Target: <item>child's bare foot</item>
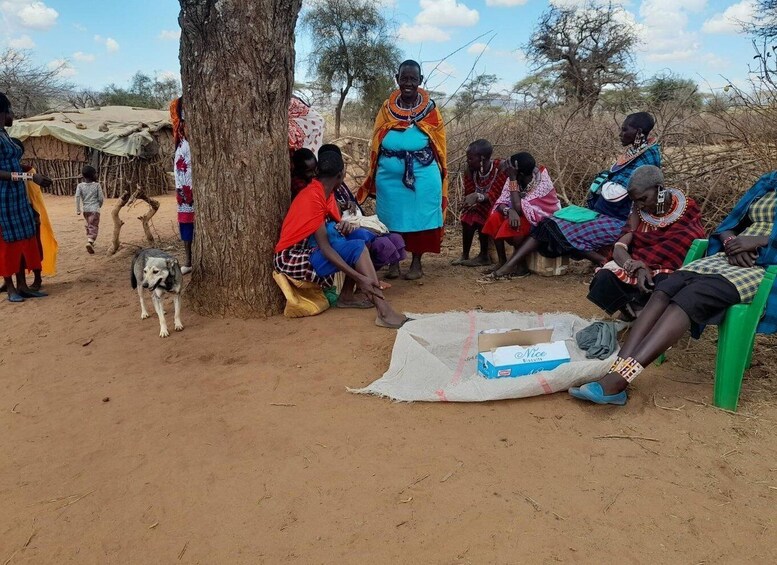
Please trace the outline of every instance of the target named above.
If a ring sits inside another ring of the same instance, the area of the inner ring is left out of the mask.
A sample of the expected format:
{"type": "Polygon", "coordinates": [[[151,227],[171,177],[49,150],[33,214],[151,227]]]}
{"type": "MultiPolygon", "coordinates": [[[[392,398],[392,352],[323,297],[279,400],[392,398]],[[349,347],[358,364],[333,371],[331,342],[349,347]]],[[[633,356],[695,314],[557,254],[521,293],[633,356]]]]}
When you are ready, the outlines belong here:
{"type": "Polygon", "coordinates": [[[486,266],[492,264],[488,256],[479,255],[473,259],[468,259],[461,262],[461,266],[472,267],[486,266]]]}

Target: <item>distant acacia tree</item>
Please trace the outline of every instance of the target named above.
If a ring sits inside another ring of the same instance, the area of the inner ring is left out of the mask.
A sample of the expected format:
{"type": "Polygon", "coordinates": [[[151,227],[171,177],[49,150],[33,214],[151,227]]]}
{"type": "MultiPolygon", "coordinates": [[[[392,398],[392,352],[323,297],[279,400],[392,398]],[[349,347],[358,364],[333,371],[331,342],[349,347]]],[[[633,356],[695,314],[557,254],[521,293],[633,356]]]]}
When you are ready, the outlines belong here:
{"type": "Polygon", "coordinates": [[[378,79],[393,76],[400,61],[400,51],[395,47],[388,20],[381,14],[381,4],[376,0],[317,0],[301,16],[302,27],[309,32],[312,42],[312,49],[309,59],[310,69],[315,76],[318,84],[332,93],[338,93],[338,100],[335,112],[335,138],[340,136],[342,110],[347,96],[353,90],[367,90],[378,79]]]}
{"type": "Polygon", "coordinates": [[[704,100],[698,90],[698,86],[693,80],[680,77],[673,74],[669,73],[654,76],[648,81],[644,90],[647,104],[651,107],[657,107],[663,104],[672,103],[679,105],[684,109],[693,110],[697,110],[701,108],[704,100]]]}
{"type": "Polygon", "coordinates": [[[177,78],[167,77],[151,76],[139,71],[134,74],[128,87],[121,87],[111,84],[101,92],[99,97],[101,105],[112,105],[164,109],[168,107],[171,100],[181,95],[181,86],[177,78]]]}
{"type": "Polygon", "coordinates": [[[611,5],[590,4],[579,8],[563,8],[552,5],[542,16],[525,50],[535,67],[535,72],[552,80],[567,102],[574,102],[591,114],[604,88],[613,85],[627,85],[634,82],[633,53],[637,43],[635,29],[621,17],[622,7],[611,5]]]}
{"type": "Polygon", "coordinates": [[[489,74],[480,74],[475,76],[462,86],[461,91],[455,97],[454,119],[458,122],[464,115],[483,105],[491,102],[496,98],[492,90],[498,79],[497,75],[489,74]]]}
{"type": "Polygon", "coordinates": [[[7,49],[0,53],[0,91],[8,96],[12,104],[14,112],[18,117],[25,117],[44,112],[56,103],[64,99],[73,86],[62,78],[61,73],[69,65],[65,61],[53,66],[39,66],[32,63],[30,52],[25,50],[7,49]]]}
{"type": "Polygon", "coordinates": [[[556,105],[563,97],[563,92],[559,92],[554,80],[542,75],[541,73],[536,73],[530,75],[519,81],[513,87],[511,92],[522,99],[522,105],[530,107],[534,107],[542,109],[556,105]]]}

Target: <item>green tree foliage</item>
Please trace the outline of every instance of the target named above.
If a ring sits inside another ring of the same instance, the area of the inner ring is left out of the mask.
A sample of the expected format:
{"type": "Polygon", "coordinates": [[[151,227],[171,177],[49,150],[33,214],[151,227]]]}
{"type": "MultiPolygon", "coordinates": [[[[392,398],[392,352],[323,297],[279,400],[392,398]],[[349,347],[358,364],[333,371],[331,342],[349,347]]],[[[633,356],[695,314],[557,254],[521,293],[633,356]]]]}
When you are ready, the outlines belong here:
{"type": "Polygon", "coordinates": [[[519,81],[513,86],[512,93],[519,97],[523,106],[544,109],[558,104],[563,98],[563,91],[559,90],[554,80],[545,76],[541,73],[536,73],[530,75],[519,81]]]}
{"type": "Polygon", "coordinates": [[[613,5],[590,4],[579,8],[563,8],[552,5],[542,16],[525,50],[537,73],[551,80],[567,102],[574,102],[591,114],[604,88],[613,85],[626,85],[634,82],[633,53],[637,43],[635,31],[622,16],[623,8],[613,5]]]}
{"type": "Polygon", "coordinates": [[[302,27],[309,32],[312,43],[312,50],[309,59],[310,69],[318,84],[330,92],[339,94],[335,114],[335,136],[340,137],[342,113],[346,98],[352,90],[357,90],[371,97],[375,96],[395,73],[400,62],[400,51],[395,47],[388,20],[382,14],[377,0],[319,0],[310,6],[301,18],[302,27]],[[373,84],[382,79],[382,84],[373,84]]]}
{"type": "Polygon", "coordinates": [[[684,109],[693,110],[697,110],[702,107],[703,99],[698,90],[698,86],[693,80],[680,77],[670,73],[655,76],[649,80],[644,90],[644,94],[648,105],[652,108],[656,108],[669,103],[680,106],[684,109]]]}
{"type": "Polygon", "coordinates": [[[454,119],[458,121],[466,114],[470,113],[480,107],[493,101],[496,97],[492,91],[494,86],[498,80],[498,76],[491,74],[479,74],[464,84],[460,91],[455,97],[454,119]]]}
{"type": "Polygon", "coordinates": [[[171,100],[181,95],[181,85],[177,79],[170,77],[163,78],[150,76],[138,71],[132,78],[128,87],[121,87],[111,84],[102,91],[99,96],[101,105],[113,105],[139,107],[157,109],[164,109],[168,107],[171,100]]]}

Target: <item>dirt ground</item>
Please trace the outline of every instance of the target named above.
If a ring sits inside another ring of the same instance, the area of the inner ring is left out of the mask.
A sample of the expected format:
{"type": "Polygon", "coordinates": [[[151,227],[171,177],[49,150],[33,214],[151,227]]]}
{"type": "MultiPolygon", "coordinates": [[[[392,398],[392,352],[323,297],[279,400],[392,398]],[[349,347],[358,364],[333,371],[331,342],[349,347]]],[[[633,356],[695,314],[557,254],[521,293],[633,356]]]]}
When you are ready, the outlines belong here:
{"type": "MultiPolygon", "coordinates": [[[[312,319],[229,320],[200,318],[184,306],[185,331],[160,340],[156,318],[140,321],[137,299],[129,284],[130,245],[109,257],[110,215],[105,213],[96,256],[85,254],[83,226],[70,198],[46,199],[60,243],[59,275],[44,282],[51,297],[18,305],[0,302],[0,564],[251,563],[776,563],[777,417],[771,342],[759,340],[756,366],[746,377],[740,411],[735,415],[711,408],[714,332],[701,341],[671,350],[668,363],[637,379],[626,408],[588,406],[563,395],[476,404],[404,404],[346,393],[346,386],[365,386],[387,369],[395,333],[373,326],[374,312],[334,309],[312,319]],[[603,438],[614,435],[638,436],[645,439],[603,438]]],[[[387,293],[400,310],[430,312],[472,308],[575,312],[588,317],[599,314],[585,299],[585,275],[528,279],[484,287],[475,283],[475,271],[448,266],[458,247],[454,239],[446,253],[428,262],[423,284],[400,281],[387,293]]],[[[163,239],[174,242],[174,198],[165,196],[154,226],[163,239]]],[[[140,207],[129,211],[123,241],[141,245],[140,207]]]]}

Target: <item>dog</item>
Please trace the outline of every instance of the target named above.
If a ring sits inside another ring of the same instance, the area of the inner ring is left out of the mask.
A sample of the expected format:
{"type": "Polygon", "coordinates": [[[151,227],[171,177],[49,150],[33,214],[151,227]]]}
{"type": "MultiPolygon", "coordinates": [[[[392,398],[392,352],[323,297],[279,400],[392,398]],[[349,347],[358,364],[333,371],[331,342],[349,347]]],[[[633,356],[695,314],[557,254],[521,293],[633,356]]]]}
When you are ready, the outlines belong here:
{"type": "Polygon", "coordinates": [[[164,338],[169,336],[162,299],[163,294],[167,292],[173,294],[174,302],[174,326],[176,331],[182,331],[184,327],[180,319],[181,307],[181,299],[180,295],[183,279],[181,268],[177,259],[170,255],[158,249],[145,249],[140,251],[134,256],[131,267],[131,285],[133,289],[137,289],[141,307],[141,320],[150,317],[143,299],[143,288],[152,291],[152,301],[160,323],[160,337],[164,338]]]}

